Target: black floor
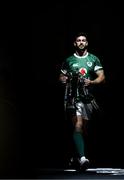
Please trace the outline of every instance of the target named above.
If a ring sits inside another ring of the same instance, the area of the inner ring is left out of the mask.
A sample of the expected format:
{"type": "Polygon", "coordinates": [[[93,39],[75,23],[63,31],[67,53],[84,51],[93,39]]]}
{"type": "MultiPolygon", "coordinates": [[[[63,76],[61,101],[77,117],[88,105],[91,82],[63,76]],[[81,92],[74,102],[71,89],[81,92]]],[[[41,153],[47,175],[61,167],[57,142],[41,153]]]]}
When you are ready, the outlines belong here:
{"type": "Polygon", "coordinates": [[[45,168],[43,169],[38,169],[35,171],[36,175],[35,179],[124,179],[124,169],[114,168],[90,168],[88,169],[84,172],[79,172],[74,169],[54,169],[56,168],[50,169],[45,168]]]}
{"type": "Polygon", "coordinates": [[[76,169],[53,168],[28,168],[30,167],[24,168],[20,166],[20,168],[18,169],[9,171],[2,174],[1,175],[0,179],[124,179],[124,169],[118,168],[89,168],[85,171],[79,171],[81,172],[74,170],[76,169]]]}

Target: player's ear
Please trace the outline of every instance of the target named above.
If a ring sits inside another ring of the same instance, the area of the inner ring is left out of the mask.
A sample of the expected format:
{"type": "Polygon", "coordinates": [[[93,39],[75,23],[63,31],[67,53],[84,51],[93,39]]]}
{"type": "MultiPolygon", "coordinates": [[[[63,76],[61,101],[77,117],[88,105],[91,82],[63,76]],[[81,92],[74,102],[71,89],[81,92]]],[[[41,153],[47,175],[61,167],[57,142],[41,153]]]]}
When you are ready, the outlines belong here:
{"type": "Polygon", "coordinates": [[[88,46],[88,41],[86,41],[86,46],[88,46]]]}
{"type": "Polygon", "coordinates": [[[74,40],[73,46],[74,44],[74,48],[76,46],[76,42],[74,40]]]}

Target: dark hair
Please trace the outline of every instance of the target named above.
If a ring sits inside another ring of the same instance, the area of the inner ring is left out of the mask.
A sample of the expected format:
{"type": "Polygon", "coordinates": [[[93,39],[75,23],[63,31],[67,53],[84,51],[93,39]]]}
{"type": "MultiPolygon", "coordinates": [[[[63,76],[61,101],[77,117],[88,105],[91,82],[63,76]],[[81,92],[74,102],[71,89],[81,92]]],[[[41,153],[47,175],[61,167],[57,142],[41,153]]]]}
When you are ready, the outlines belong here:
{"type": "Polygon", "coordinates": [[[74,42],[77,38],[77,37],[81,36],[85,36],[88,41],[87,33],[83,32],[79,32],[77,33],[76,33],[74,37],[74,42]]]}

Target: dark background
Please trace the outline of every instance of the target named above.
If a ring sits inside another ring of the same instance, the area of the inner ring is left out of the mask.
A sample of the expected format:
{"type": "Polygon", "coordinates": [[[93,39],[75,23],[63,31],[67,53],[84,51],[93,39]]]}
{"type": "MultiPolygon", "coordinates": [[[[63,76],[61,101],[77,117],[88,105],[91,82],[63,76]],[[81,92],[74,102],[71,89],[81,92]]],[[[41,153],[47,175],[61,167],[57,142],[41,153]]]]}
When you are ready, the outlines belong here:
{"type": "Polygon", "coordinates": [[[123,21],[121,4],[114,3],[110,5],[106,3],[82,2],[70,3],[68,4],[63,2],[55,3],[56,2],[41,4],[36,3],[28,4],[16,4],[12,3],[6,4],[1,4],[0,29],[0,120],[0,161],[1,175],[31,172],[36,168],[40,168],[47,167],[51,168],[56,167],[64,167],[67,155],[66,150],[68,135],[63,110],[63,91],[58,81],[58,77],[60,66],[65,57],[73,53],[72,40],[74,34],[79,31],[84,31],[88,33],[89,39],[89,51],[100,58],[105,70],[106,80],[106,84],[96,90],[96,96],[102,108],[102,112],[100,117],[95,119],[91,122],[91,133],[89,138],[90,146],[89,155],[93,163],[92,166],[97,167],[124,167],[123,144],[123,79],[123,31],[122,29],[123,21]]]}

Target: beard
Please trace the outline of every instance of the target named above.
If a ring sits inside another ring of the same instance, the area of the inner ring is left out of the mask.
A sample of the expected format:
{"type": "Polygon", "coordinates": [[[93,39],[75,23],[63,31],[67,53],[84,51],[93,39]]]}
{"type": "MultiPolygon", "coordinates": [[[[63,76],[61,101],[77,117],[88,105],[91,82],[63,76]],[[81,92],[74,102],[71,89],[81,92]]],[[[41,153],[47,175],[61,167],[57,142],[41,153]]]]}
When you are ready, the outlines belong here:
{"type": "Polygon", "coordinates": [[[85,51],[87,48],[86,46],[80,45],[81,46],[77,46],[75,47],[76,51],[81,52],[85,51]]]}

